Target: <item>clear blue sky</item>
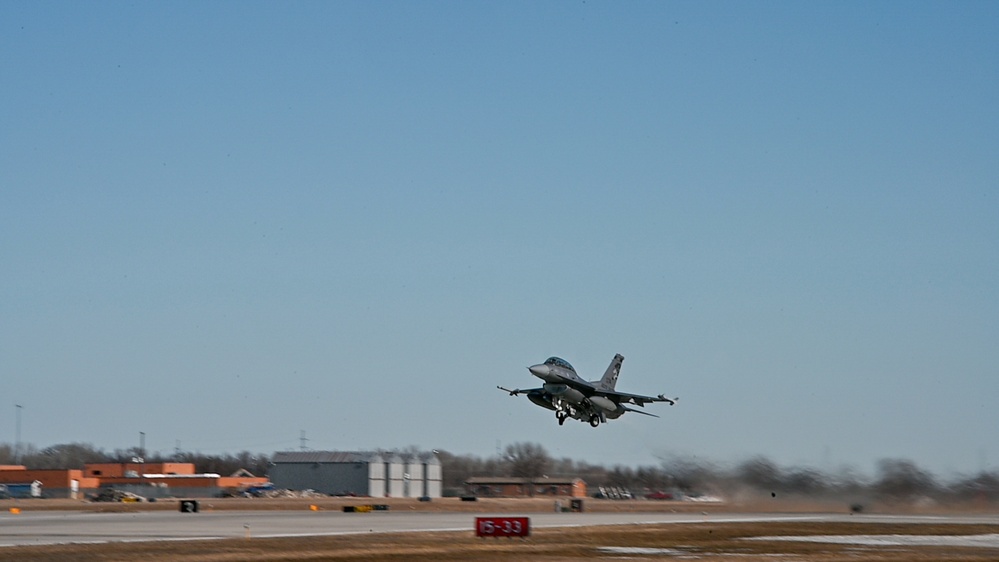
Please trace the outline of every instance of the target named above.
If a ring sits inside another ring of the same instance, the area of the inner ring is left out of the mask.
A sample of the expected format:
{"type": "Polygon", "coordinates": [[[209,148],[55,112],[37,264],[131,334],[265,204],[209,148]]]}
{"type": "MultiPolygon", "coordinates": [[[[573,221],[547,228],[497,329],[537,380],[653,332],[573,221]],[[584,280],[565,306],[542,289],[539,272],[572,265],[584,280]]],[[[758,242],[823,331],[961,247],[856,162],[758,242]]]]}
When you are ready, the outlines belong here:
{"type": "Polygon", "coordinates": [[[2,2],[0,14],[0,442],[15,440],[15,404],[22,404],[22,441],[42,446],[79,441],[110,449],[138,446],[140,430],[152,451],[261,452],[296,449],[303,429],[314,449],[434,448],[487,456],[511,442],[538,442],[554,456],[609,464],[648,465],[675,453],[726,463],[761,454],[781,464],[871,471],[880,458],[905,458],[941,475],[999,468],[999,4],[992,2],[587,2],[2,2]],[[596,429],[578,422],[559,427],[551,413],[494,387],[537,385],[525,367],[558,354],[589,378],[598,378],[615,352],[626,356],[619,389],[681,397],[678,406],[650,405],[661,420],[632,414],[596,429]]]}

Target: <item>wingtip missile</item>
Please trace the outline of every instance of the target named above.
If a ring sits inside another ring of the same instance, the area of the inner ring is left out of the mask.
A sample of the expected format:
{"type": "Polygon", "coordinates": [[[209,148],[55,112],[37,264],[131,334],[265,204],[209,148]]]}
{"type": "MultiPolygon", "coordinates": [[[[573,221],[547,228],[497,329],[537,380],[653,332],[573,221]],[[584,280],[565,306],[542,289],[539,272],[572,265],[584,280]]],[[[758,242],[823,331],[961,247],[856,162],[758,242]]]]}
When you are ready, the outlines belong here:
{"type": "Polygon", "coordinates": [[[497,386],[498,389],[508,392],[511,396],[516,396],[522,391],[519,389],[514,389],[512,390],[501,386],[497,386]]]}
{"type": "Polygon", "coordinates": [[[668,403],[670,406],[675,405],[675,402],[678,401],[678,397],[674,398],[667,398],[662,394],[661,394],[657,397],[661,400],[668,403]]]}

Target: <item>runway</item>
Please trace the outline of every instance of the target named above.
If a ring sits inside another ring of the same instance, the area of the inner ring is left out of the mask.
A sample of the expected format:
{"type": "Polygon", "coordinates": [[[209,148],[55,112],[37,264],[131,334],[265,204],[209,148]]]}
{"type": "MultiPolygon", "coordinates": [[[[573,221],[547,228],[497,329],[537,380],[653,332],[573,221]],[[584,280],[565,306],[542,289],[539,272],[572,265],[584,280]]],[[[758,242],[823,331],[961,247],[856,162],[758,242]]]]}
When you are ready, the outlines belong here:
{"type": "MultiPolygon", "coordinates": [[[[188,513],[155,511],[130,513],[29,512],[0,514],[0,546],[71,544],[143,541],[184,541],[235,538],[291,537],[398,532],[472,531],[475,517],[488,514],[420,512],[395,512],[347,513],[331,511],[227,511],[188,513]]],[[[671,523],[675,524],[704,523],[788,521],[904,523],[999,524],[999,516],[901,516],[879,515],[718,513],[699,515],[684,513],[525,513],[531,519],[531,528],[671,523]]]]}

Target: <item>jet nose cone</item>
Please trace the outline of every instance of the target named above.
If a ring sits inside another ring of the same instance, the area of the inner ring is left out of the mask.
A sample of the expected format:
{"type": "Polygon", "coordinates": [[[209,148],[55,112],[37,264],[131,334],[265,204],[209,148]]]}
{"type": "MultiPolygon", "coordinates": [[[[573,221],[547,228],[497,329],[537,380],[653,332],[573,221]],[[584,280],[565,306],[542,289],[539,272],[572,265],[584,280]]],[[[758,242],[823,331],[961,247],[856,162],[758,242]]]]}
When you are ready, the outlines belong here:
{"type": "Polygon", "coordinates": [[[529,371],[533,374],[538,377],[543,378],[549,375],[550,369],[548,365],[540,364],[529,367],[529,371]]]}

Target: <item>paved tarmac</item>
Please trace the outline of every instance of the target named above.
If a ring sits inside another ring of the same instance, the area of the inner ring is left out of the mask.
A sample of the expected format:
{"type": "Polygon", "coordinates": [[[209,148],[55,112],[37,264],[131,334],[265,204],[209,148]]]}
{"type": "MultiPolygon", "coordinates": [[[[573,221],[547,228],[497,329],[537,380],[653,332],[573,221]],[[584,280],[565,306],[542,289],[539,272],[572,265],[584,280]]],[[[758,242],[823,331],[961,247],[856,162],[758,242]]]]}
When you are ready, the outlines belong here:
{"type": "MultiPolygon", "coordinates": [[[[19,514],[0,512],[0,546],[141,541],[206,540],[253,537],[282,537],[397,532],[472,531],[476,514],[466,513],[394,512],[348,513],[329,511],[224,511],[189,513],[155,511],[130,513],[33,512],[24,511],[19,514]]],[[[999,516],[914,516],[807,514],[768,514],[716,513],[699,515],[679,513],[528,513],[532,528],[657,523],[672,523],[792,521],[823,521],[999,524],[999,516]]]]}

